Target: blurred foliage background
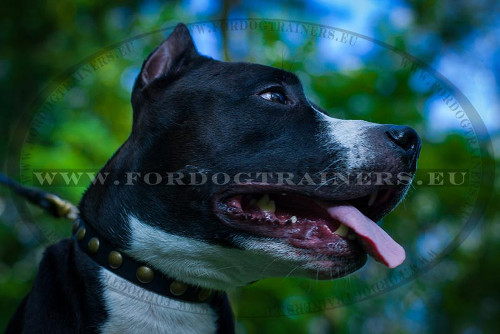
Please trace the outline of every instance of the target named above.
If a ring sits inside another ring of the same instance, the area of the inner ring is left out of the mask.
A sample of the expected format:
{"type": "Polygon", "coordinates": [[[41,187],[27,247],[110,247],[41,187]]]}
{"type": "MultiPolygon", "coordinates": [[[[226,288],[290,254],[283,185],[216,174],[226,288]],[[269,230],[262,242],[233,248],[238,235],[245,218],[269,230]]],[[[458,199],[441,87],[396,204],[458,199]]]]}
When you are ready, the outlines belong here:
{"type": "MultiPolygon", "coordinates": [[[[499,148],[500,27],[499,8],[497,1],[397,1],[377,4],[363,0],[342,4],[325,0],[276,2],[262,1],[215,1],[199,0],[161,3],[153,0],[100,2],[81,0],[72,2],[43,1],[5,4],[1,10],[0,93],[2,97],[0,120],[0,157],[5,172],[24,183],[31,184],[33,169],[77,168],[97,170],[128,136],[131,123],[130,90],[144,58],[171,31],[167,29],[134,39],[129,50],[78,82],[48,112],[46,99],[71,75],[98,61],[100,56],[116,52],[116,47],[106,48],[135,36],[173,26],[178,22],[189,23],[216,20],[259,18],[297,20],[344,29],[380,40],[417,57],[443,74],[469,98],[485,122],[497,153],[499,148]]],[[[341,298],[369,288],[380,281],[397,277],[398,271],[387,270],[371,261],[359,272],[334,282],[323,282],[294,278],[268,279],[230,293],[237,318],[238,333],[496,333],[500,327],[500,271],[497,260],[500,256],[500,239],[498,182],[490,177],[484,181],[496,190],[487,207],[482,197],[479,202],[484,219],[478,226],[467,224],[463,214],[471,207],[469,195],[475,186],[433,187],[415,184],[404,203],[381,223],[407,250],[408,260],[399,272],[413,268],[427,269],[421,259],[435,260],[429,270],[420,270],[407,282],[388,292],[335,308],[315,307],[326,299],[341,298]],[[461,245],[449,253],[447,248],[457,236],[461,245]],[[307,311],[308,306],[316,312],[286,312],[291,309],[307,311]],[[269,316],[269,309],[278,310],[276,316],[269,316]]],[[[398,54],[359,36],[352,44],[273,30],[200,32],[201,24],[190,27],[200,52],[221,60],[257,62],[291,70],[301,78],[309,97],[336,117],[409,125],[417,129],[424,142],[419,167],[423,170],[472,169],[474,162],[465,134],[454,116],[428,88],[418,74],[402,66],[398,54]]],[[[0,188],[0,329],[4,327],[21,299],[29,290],[45,246],[70,235],[69,225],[51,218],[0,188]]],[[[46,187],[77,203],[85,187],[46,187]]],[[[486,133],[478,133],[478,141],[486,143],[486,133]]]]}

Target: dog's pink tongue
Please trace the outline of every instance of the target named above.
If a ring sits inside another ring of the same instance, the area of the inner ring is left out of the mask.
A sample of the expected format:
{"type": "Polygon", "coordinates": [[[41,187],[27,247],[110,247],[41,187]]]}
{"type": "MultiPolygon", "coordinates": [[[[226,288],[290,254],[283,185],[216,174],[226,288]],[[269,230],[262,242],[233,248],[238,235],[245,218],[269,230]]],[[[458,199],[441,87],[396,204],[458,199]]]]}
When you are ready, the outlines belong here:
{"type": "Polygon", "coordinates": [[[384,230],[354,207],[346,204],[327,208],[329,214],[334,219],[354,230],[357,236],[361,238],[362,244],[366,252],[376,260],[391,268],[399,266],[405,259],[405,250],[387,234],[384,230]]]}

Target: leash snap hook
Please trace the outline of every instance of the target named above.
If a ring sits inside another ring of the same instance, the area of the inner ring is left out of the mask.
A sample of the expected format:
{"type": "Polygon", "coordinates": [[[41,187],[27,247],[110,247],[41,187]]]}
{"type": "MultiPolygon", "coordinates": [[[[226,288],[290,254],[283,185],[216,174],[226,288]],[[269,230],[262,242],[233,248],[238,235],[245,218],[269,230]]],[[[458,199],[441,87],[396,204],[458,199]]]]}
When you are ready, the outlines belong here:
{"type": "Polygon", "coordinates": [[[55,211],[59,217],[64,217],[70,219],[76,219],[78,215],[79,211],[78,208],[69,202],[63,199],[56,195],[49,193],[45,195],[45,199],[56,209],[55,211]]]}

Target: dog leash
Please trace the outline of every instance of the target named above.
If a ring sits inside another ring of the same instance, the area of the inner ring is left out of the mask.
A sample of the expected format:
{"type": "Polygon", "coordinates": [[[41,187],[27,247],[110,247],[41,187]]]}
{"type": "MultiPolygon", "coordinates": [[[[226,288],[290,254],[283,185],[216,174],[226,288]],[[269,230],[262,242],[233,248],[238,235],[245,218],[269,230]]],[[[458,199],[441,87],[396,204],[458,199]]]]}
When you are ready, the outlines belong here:
{"type": "Polygon", "coordinates": [[[29,187],[20,184],[8,177],[4,174],[0,172],[0,183],[14,191],[18,195],[26,199],[31,203],[38,206],[57,218],[65,218],[74,220],[78,217],[79,211],[75,205],[68,201],[56,195],[37,188],[29,187]]]}

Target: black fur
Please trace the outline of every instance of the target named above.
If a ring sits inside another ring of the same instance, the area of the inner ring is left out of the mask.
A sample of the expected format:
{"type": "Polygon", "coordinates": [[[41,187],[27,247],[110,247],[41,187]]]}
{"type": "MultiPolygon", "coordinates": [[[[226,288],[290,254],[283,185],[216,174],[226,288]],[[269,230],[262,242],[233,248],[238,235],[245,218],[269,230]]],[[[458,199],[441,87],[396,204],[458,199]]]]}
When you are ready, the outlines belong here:
{"type": "Polygon", "coordinates": [[[102,286],[95,274],[98,270],[98,265],[80,250],[73,239],[66,239],[48,248],[40,264],[40,268],[31,291],[24,299],[16,312],[7,328],[5,333],[98,333],[99,327],[107,317],[102,298],[102,286]]]}

